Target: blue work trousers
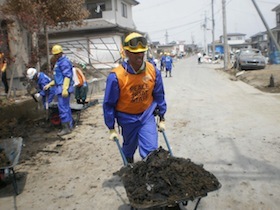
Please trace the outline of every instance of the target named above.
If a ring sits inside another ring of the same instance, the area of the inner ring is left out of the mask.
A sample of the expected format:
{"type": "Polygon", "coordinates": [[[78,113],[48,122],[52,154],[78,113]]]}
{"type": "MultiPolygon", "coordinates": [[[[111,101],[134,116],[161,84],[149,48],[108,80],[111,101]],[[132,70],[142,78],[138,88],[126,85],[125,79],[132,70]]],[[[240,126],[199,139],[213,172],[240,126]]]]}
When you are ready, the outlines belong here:
{"type": "Polygon", "coordinates": [[[68,97],[62,97],[62,94],[59,94],[57,95],[58,103],[59,116],[61,120],[61,123],[69,123],[69,124],[72,129],[73,125],[72,112],[70,106],[70,93],[68,97]]]}
{"type": "Polygon", "coordinates": [[[158,147],[158,136],[157,127],[154,115],[150,115],[145,122],[137,121],[136,121],[132,123],[120,125],[122,129],[122,133],[123,139],[124,140],[122,149],[126,157],[131,158],[133,157],[136,150],[139,145],[139,151],[140,155],[143,159],[151,152],[157,149],[158,147]]]}

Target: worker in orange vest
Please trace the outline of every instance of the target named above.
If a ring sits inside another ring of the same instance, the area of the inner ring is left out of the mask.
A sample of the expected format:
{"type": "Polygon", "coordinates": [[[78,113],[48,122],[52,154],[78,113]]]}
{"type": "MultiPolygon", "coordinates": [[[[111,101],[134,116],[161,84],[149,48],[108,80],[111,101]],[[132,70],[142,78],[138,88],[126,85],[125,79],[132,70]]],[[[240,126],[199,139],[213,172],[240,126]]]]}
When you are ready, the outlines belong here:
{"type": "Polygon", "coordinates": [[[0,52],[0,66],[2,81],[4,85],[6,95],[8,92],[9,88],[7,80],[6,72],[7,66],[7,61],[5,57],[4,58],[4,53],[0,52]]]}
{"type": "Polygon", "coordinates": [[[73,67],[73,76],[75,91],[75,98],[77,103],[85,105],[88,91],[88,84],[84,74],[81,69],[77,67],[73,67]]]}
{"type": "Polygon", "coordinates": [[[126,37],[124,41],[124,48],[126,55],[126,59],[117,67],[111,71],[107,78],[103,106],[103,110],[105,123],[109,130],[109,139],[114,140],[120,138],[115,127],[115,123],[116,121],[121,128],[121,132],[123,139],[122,151],[128,162],[133,164],[135,151],[139,147],[140,156],[144,159],[147,155],[158,148],[158,129],[163,132],[165,129],[165,121],[164,117],[166,110],[165,94],[164,91],[163,83],[160,71],[154,67],[151,63],[145,61],[144,58],[145,53],[148,49],[147,39],[139,33],[133,32],[126,37]],[[154,112],[157,108],[160,120],[158,127],[154,116],[154,112]]]}

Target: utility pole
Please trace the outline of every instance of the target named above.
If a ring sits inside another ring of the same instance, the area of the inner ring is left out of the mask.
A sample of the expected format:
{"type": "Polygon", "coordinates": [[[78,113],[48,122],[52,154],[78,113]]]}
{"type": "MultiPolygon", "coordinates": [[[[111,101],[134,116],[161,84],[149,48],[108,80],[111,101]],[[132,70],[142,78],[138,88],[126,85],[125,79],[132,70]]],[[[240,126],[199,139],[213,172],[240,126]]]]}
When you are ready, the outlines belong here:
{"type": "Polygon", "coordinates": [[[207,50],[207,43],[206,39],[207,25],[207,20],[206,13],[205,11],[205,16],[203,25],[202,26],[204,29],[204,51],[206,54],[207,50]]]}
{"type": "Polygon", "coordinates": [[[216,60],[215,59],[215,28],[214,13],[214,0],[212,0],[212,61],[216,60]]]}
{"type": "Polygon", "coordinates": [[[168,43],[168,34],[167,29],[165,35],[165,41],[167,45],[168,43]]]}
{"type": "Polygon", "coordinates": [[[265,20],[260,10],[255,1],[256,0],[252,0],[253,3],[257,11],[265,26],[272,41],[275,45],[278,52],[279,50],[280,52],[280,47],[276,40],[276,39],[273,34],[265,20]]]}
{"type": "Polygon", "coordinates": [[[228,48],[228,42],[227,31],[226,14],[226,0],[222,0],[222,4],[223,18],[223,30],[224,52],[224,70],[228,70],[229,63],[228,48]]]}

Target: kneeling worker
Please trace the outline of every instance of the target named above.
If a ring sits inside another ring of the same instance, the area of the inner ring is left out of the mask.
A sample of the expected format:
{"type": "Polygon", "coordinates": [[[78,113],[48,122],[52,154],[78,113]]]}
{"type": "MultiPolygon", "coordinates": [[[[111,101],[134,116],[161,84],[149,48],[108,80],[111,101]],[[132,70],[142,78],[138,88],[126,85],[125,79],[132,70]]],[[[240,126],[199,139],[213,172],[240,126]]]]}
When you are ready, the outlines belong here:
{"type": "Polygon", "coordinates": [[[88,84],[84,75],[81,69],[77,67],[73,67],[73,73],[75,92],[75,98],[77,103],[85,105],[88,91],[88,84]]]}
{"type": "Polygon", "coordinates": [[[36,98],[38,98],[42,97],[42,101],[45,109],[46,109],[46,103],[48,103],[48,104],[52,102],[55,95],[55,87],[52,87],[48,90],[44,90],[45,85],[46,85],[51,82],[51,79],[45,73],[41,72],[36,72],[38,71],[34,68],[29,68],[27,71],[27,75],[26,75],[29,80],[33,80],[36,82],[37,86],[37,91],[38,91],[35,95],[36,98]]]}

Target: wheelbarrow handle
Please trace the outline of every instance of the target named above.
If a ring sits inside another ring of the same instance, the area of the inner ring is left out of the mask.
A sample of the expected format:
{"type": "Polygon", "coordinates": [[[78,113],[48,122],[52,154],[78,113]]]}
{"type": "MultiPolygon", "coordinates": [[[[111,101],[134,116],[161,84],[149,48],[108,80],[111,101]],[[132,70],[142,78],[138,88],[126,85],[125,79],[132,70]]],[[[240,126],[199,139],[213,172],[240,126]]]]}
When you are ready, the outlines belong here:
{"type": "Polygon", "coordinates": [[[168,140],[166,136],[165,131],[159,131],[162,132],[163,136],[167,146],[169,152],[172,157],[173,155],[173,154],[168,140]]]}
{"type": "Polygon", "coordinates": [[[114,137],[114,141],[116,142],[118,148],[123,160],[124,165],[127,166],[128,164],[128,162],[123,152],[118,139],[117,137],[114,137]]]}

